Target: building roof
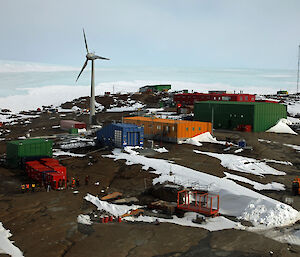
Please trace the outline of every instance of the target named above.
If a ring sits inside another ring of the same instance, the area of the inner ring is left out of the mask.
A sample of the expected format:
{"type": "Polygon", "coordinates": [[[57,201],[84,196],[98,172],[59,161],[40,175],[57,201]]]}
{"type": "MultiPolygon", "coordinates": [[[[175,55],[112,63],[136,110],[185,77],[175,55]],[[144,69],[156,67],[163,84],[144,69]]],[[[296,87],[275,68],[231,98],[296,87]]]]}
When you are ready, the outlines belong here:
{"type": "Polygon", "coordinates": [[[221,105],[225,104],[230,105],[257,105],[274,104],[278,104],[280,103],[270,102],[244,102],[228,101],[196,101],[195,104],[205,104],[209,103],[217,105],[221,105]]]}
{"type": "Polygon", "coordinates": [[[122,123],[116,123],[112,125],[122,128],[127,128],[138,127],[138,126],[134,124],[122,123]]]}
{"type": "Polygon", "coordinates": [[[34,139],[29,139],[17,140],[6,142],[9,144],[21,145],[26,144],[34,144],[39,142],[41,143],[48,142],[52,142],[52,140],[45,139],[41,138],[32,138],[34,139]]]}
{"type": "Polygon", "coordinates": [[[148,117],[137,116],[133,117],[127,117],[123,119],[130,120],[148,121],[159,123],[163,123],[180,124],[184,124],[198,123],[202,123],[204,122],[194,121],[180,120],[166,119],[156,118],[148,117]]]}

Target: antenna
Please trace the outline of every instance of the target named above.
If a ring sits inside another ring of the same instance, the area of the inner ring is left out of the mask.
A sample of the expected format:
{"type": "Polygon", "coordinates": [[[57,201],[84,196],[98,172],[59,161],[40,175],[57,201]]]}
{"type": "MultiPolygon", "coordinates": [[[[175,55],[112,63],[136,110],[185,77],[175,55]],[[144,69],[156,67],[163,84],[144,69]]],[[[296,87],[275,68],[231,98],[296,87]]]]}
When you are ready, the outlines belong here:
{"type": "Polygon", "coordinates": [[[298,93],[299,79],[299,73],[300,59],[300,45],[299,43],[298,54],[298,64],[297,79],[297,92],[295,93],[298,93]]]}

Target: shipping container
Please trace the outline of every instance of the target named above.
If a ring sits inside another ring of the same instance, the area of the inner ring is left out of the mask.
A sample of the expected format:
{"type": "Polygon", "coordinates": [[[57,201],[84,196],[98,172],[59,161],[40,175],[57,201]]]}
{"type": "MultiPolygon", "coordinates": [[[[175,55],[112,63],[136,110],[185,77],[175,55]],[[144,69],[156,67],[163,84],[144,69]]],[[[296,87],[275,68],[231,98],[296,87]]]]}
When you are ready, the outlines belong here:
{"type": "Polygon", "coordinates": [[[260,132],[265,131],[276,124],[279,119],[287,117],[287,108],[285,105],[277,103],[255,102],[223,102],[208,101],[204,102],[196,102],[194,106],[194,119],[200,121],[208,121],[213,122],[213,127],[217,129],[226,129],[233,130],[241,128],[244,128],[249,131],[251,127],[253,132],[260,132]]]}
{"type": "Polygon", "coordinates": [[[144,134],[145,138],[149,138],[157,140],[165,141],[170,142],[178,142],[182,140],[196,136],[205,132],[212,132],[212,126],[210,122],[189,121],[183,120],[162,119],[147,117],[127,117],[123,119],[124,123],[135,124],[139,126],[144,126],[144,134]]]}
{"type": "Polygon", "coordinates": [[[113,124],[110,124],[105,126],[101,129],[96,132],[97,138],[97,139],[100,143],[105,145],[108,146],[120,147],[121,148],[128,146],[143,146],[144,136],[144,131],[143,127],[131,124],[117,123],[113,124]]]}
{"type": "Polygon", "coordinates": [[[36,161],[26,162],[26,171],[29,177],[34,180],[43,185],[51,184],[49,185],[54,189],[62,189],[66,188],[67,176],[67,172],[66,167],[63,166],[59,164],[58,160],[57,160],[50,158],[43,158],[42,160],[38,161],[36,161]]]}
{"type": "Polygon", "coordinates": [[[7,164],[11,167],[20,167],[25,164],[26,161],[30,161],[37,160],[44,157],[52,157],[52,147],[53,143],[51,140],[43,139],[24,139],[26,140],[21,140],[11,141],[7,142],[6,147],[6,156],[7,164]]]}
{"type": "Polygon", "coordinates": [[[63,131],[64,130],[68,131],[73,128],[79,129],[83,129],[86,128],[86,124],[83,122],[81,122],[73,120],[61,120],[60,123],[60,127],[63,131]]]}

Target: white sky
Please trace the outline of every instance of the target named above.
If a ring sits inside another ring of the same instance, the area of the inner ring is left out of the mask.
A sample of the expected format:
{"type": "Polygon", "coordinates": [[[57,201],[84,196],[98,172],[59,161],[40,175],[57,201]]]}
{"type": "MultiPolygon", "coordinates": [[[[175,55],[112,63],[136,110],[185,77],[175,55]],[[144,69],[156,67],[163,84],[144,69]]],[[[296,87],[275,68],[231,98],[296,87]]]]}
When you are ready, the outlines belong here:
{"type": "Polygon", "coordinates": [[[29,61],[76,66],[83,66],[85,51],[82,33],[82,26],[86,31],[90,51],[95,50],[97,54],[111,58],[112,61],[102,64],[106,66],[124,66],[141,65],[145,66],[220,67],[284,68],[296,69],[297,65],[298,45],[300,41],[300,0],[159,0],[112,0],[108,1],[98,0],[8,0],[0,0],[0,59],[11,60],[29,61]]]}

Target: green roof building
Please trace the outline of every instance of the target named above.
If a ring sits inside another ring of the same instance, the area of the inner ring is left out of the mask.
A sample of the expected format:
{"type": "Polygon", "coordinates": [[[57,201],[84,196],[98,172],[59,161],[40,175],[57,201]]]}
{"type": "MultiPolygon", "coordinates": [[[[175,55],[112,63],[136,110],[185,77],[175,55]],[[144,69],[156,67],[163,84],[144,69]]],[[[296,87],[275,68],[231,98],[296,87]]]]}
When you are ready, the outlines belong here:
{"type": "Polygon", "coordinates": [[[143,93],[144,92],[160,92],[167,91],[171,89],[171,85],[167,84],[163,85],[164,84],[160,85],[147,85],[143,87],[142,86],[139,90],[139,92],[143,93]]]}
{"type": "Polygon", "coordinates": [[[216,129],[227,129],[231,130],[236,129],[243,126],[250,125],[253,132],[261,132],[265,131],[275,125],[279,119],[283,118],[287,118],[287,108],[285,105],[277,103],[259,102],[238,102],[216,101],[204,101],[200,102],[196,102],[194,105],[194,119],[198,121],[213,122],[213,127],[216,129]]]}

